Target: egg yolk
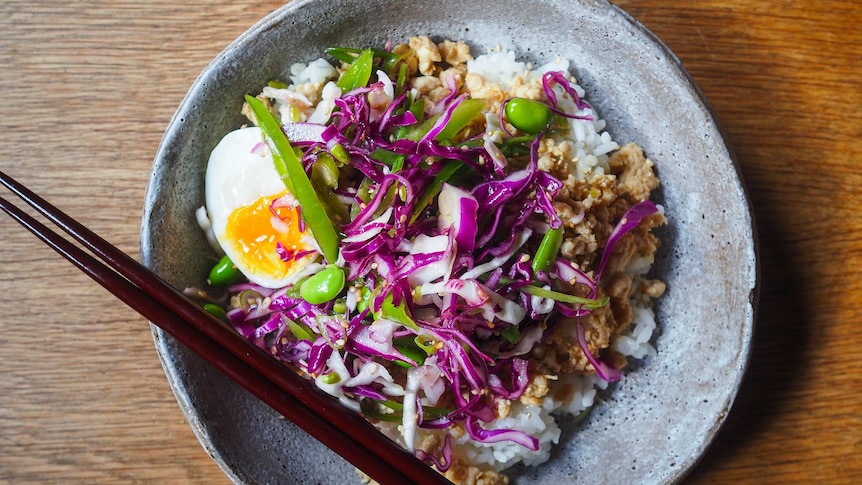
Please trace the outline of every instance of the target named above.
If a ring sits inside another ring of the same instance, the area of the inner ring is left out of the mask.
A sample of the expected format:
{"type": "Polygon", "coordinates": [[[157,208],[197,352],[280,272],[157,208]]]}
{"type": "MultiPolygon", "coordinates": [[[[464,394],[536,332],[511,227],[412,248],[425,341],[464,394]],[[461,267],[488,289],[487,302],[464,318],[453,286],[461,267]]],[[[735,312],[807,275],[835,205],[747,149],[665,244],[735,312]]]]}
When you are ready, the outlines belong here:
{"type": "Polygon", "coordinates": [[[285,278],[299,270],[305,265],[305,257],[299,258],[289,257],[297,252],[311,249],[303,240],[305,233],[300,230],[299,212],[297,206],[272,207],[272,202],[286,194],[282,193],[271,196],[261,197],[248,205],[235,209],[228,217],[225,234],[228,242],[234,246],[234,262],[240,268],[258,275],[265,275],[274,279],[285,278]],[[288,257],[285,262],[277,249],[280,242],[288,257]]]}

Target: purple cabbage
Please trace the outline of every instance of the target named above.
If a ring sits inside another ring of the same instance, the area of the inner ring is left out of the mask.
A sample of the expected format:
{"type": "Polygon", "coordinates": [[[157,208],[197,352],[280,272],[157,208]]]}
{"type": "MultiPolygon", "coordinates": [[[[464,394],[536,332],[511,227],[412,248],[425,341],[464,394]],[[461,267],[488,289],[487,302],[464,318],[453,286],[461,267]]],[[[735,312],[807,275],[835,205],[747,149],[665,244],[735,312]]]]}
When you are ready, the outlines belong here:
{"type": "MultiPolygon", "coordinates": [[[[538,168],[539,135],[529,143],[529,157],[509,160],[491,138],[478,138],[454,144],[436,139],[467,95],[458,95],[454,83],[447,82],[450,92],[423,116],[439,116],[426,133],[408,138],[402,134],[418,124],[416,117],[408,108],[412,98],[405,92],[396,95],[387,107],[371,106],[368,96],[381,98],[385,83],[375,83],[340,96],[328,124],[288,123],[283,130],[304,151],[303,162],[308,169],[321,153],[347,153],[349,180],[340,180],[337,195],[353,204],[351,218],[340,226],[344,236],[339,252],[351,284],[346,312],[333,316],[334,302],[313,306],[287,289],[271,290],[247,284],[230,287],[229,292],[255,291],[260,301],[253,307],[228,311],[229,322],[240,334],[315,378],[344,367],[351,376],[341,384],[341,392],[353,398],[384,402],[393,396],[386,391],[387,374],[375,373],[373,366],[394,362],[420,370],[404,345],[415,347],[414,339],[430,338],[437,346],[426,352],[457,406],[444,416],[431,419],[417,406],[419,427],[444,428],[461,421],[472,439],[484,443],[511,441],[537,451],[538,440],[514,429],[485,430],[480,423],[494,421],[493,400],[520,398],[529,383],[529,362],[522,357],[544,338],[546,324],[562,316],[580,319],[590,311],[567,303],[540,301],[520,290],[535,283],[583,287],[595,298],[601,273],[617,241],[658,208],[648,201],[633,206],[610,235],[593,279],[566,259],[557,259],[548,271],[533,275],[528,258],[541,240],[542,227],[559,228],[562,224],[553,205],[563,183],[538,168]],[[435,179],[449,160],[459,161],[469,168],[468,183],[435,179]],[[296,338],[288,328],[288,319],[306,326],[313,335],[313,340],[296,338]],[[499,330],[513,326],[521,330],[517,343],[506,343],[499,330]],[[436,183],[439,190],[422,208],[418,204],[436,183]],[[398,167],[379,151],[398,157],[398,167]],[[384,308],[389,297],[395,310],[384,308]]],[[[593,108],[578,96],[563,73],[545,73],[541,82],[551,108],[565,117],[587,119],[592,118],[560,111],[555,86],[560,86],[579,110],[593,108]]],[[[608,381],[619,379],[619,372],[590,354],[583,325],[577,321],[577,342],[599,376],[608,381]]],[[[417,455],[445,471],[451,462],[451,443],[448,435],[439,456],[417,451],[417,455]]],[[[299,259],[309,254],[279,247],[276,255],[284,260],[299,259]]]]}

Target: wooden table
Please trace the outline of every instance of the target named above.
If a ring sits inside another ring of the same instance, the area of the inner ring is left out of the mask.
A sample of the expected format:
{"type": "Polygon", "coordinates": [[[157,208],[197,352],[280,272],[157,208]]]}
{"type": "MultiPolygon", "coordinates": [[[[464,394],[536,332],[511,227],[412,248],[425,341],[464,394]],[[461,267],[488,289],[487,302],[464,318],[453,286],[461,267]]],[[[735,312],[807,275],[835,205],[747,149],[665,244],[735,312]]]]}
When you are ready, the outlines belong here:
{"type": "MultiPolygon", "coordinates": [[[[855,1],[629,0],[618,3],[659,35],[675,51],[711,102],[738,157],[753,200],[760,237],[763,276],[758,325],[750,371],[723,431],[690,478],[691,483],[862,483],[862,210],[862,10],[855,1]]],[[[96,1],[6,0],[0,8],[0,166],[131,254],[136,255],[143,197],[152,161],[163,130],[194,77],[227,43],[280,3],[215,0],[96,1]]],[[[227,479],[199,445],[180,412],[159,365],[146,321],[121,305],[5,217],[0,218],[0,483],[228,483],[227,479]]]]}

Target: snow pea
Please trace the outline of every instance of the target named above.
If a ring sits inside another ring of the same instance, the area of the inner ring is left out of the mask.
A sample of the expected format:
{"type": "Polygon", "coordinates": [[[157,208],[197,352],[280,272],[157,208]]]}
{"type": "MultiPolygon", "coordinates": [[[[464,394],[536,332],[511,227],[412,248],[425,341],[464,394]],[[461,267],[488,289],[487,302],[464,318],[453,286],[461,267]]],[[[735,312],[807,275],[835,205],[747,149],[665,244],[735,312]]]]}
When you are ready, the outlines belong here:
{"type": "MultiPolygon", "coordinates": [[[[473,98],[462,101],[452,112],[450,118],[443,129],[434,137],[435,140],[440,141],[450,140],[464,128],[484,110],[486,106],[486,100],[481,98],[473,98]]],[[[441,115],[436,115],[413,127],[404,137],[410,140],[417,141],[422,139],[431,129],[438,120],[441,115]]]]}
{"type": "Polygon", "coordinates": [[[341,76],[335,84],[341,89],[342,93],[346,93],[360,87],[365,87],[368,83],[372,73],[374,52],[370,49],[365,49],[353,62],[347,70],[341,76]]]}
{"type": "Polygon", "coordinates": [[[253,97],[246,95],[246,101],[251,108],[263,133],[266,142],[270,149],[276,170],[286,187],[298,201],[301,209],[303,219],[310,229],[322,252],[327,261],[334,262],[338,258],[340,238],[320,199],[302,165],[284,133],[279,122],[267,109],[263,102],[253,97]]]}

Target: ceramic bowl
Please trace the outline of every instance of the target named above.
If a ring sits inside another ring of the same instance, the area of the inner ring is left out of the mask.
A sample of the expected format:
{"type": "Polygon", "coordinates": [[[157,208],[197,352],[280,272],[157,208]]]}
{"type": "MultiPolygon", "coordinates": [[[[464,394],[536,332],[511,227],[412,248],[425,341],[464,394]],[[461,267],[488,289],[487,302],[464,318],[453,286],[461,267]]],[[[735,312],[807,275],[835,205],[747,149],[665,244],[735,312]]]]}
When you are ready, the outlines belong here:
{"type": "MultiPolygon", "coordinates": [[[[669,223],[657,233],[664,242],[652,274],[666,281],[669,290],[655,305],[660,329],[654,341],[659,354],[628,371],[623,380],[602,393],[594,410],[582,424],[564,423],[562,441],[544,466],[511,469],[511,478],[518,484],[561,483],[670,483],[680,480],[699,460],[727,416],[746,368],[754,324],[757,274],[756,249],[751,212],[736,164],[704,98],[678,60],[655,36],[617,7],[600,0],[525,0],[463,1],[329,0],[292,2],[261,20],[220,54],[197,79],[171,121],[157,155],[146,199],[141,248],[144,263],[177,287],[202,286],[213,257],[193,215],[204,199],[204,173],[209,154],[221,137],[244,122],[239,110],[245,93],[256,93],[271,78],[285,77],[292,62],[316,60],[327,46],[382,46],[390,38],[397,42],[418,35],[469,41],[475,52],[499,45],[515,51],[519,58],[536,62],[560,56],[572,62],[574,74],[618,143],[638,142],[655,164],[662,183],[655,199],[665,207],[669,223]]],[[[189,423],[207,451],[231,479],[238,483],[360,483],[352,467],[155,328],[153,337],[168,380],[189,423]]]]}

